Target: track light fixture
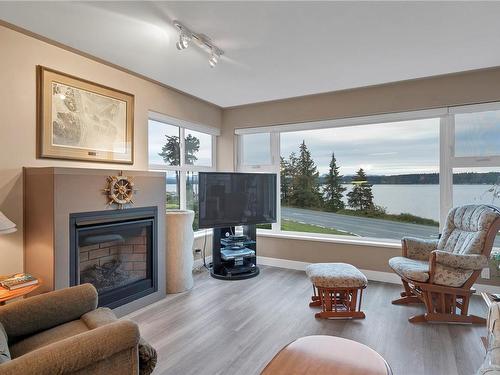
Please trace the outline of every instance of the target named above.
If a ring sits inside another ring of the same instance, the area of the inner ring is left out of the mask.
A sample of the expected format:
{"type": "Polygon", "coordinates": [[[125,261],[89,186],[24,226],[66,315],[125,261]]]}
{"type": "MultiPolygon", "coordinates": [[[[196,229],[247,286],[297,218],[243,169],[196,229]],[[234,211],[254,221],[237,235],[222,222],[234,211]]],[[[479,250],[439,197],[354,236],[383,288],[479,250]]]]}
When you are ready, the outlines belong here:
{"type": "Polygon", "coordinates": [[[217,51],[212,50],[210,54],[209,61],[209,63],[212,68],[215,67],[218,62],[220,56],[217,52],[217,51]]]}
{"type": "Polygon", "coordinates": [[[179,40],[176,44],[176,46],[178,50],[182,50],[186,49],[189,45],[189,43],[191,40],[191,36],[186,33],[185,31],[181,30],[179,37],[179,40]]]}
{"type": "Polygon", "coordinates": [[[174,25],[179,31],[179,40],[176,44],[177,50],[183,50],[189,47],[192,41],[193,42],[200,47],[209,53],[209,58],[208,60],[211,67],[215,67],[219,60],[220,56],[224,54],[224,52],[216,46],[213,43],[206,35],[202,34],[195,33],[179,22],[174,20],[174,25]]]}

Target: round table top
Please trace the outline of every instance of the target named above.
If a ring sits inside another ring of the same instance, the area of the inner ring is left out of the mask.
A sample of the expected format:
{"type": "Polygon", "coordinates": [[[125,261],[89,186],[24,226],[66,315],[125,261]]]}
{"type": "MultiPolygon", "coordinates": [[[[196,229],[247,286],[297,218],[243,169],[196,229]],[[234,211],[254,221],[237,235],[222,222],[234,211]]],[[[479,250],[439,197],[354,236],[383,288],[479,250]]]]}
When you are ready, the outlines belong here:
{"type": "Polygon", "coordinates": [[[316,335],[299,338],[282,349],[265,368],[261,375],[292,375],[296,374],[307,375],[391,375],[392,371],[386,361],[377,352],[365,345],[351,340],[332,336],[316,335]]]}

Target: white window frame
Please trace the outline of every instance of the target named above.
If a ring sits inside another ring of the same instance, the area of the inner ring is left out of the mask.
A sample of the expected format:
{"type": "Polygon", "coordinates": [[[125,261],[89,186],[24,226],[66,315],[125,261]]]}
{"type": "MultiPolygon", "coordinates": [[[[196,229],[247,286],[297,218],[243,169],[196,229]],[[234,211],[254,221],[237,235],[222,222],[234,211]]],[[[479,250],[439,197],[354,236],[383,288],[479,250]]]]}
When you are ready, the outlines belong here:
{"type": "MultiPolygon", "coordinates": [[[[440,118],[439,143],[439,180],[440,202],[439,212],[440,220],[440,231],[442,231],[447,214],[453,206],[453,169],[465,167],[500,167],[500,156],[476,157],[456,157],[454,145],[455,139],[455,128],[454,115],[458,113],[465,113],[500,110],[500,102],[438,108],[432,109],[339,119],[258,127],[235,129],[234,136],[237,149],[235,153],[236,159],[236,170],[244,172],[258,171],[276,173],[278,186],[277,199],[278,204],[277,217],[277,223],[272,225],[272,232],[281,235],[288,233],[281,230],[280,154],[280,133],[287,132],[353,126],[433,118],[440,118]],[[255,133],[271,133],[274,137],[271,142],[272,165],[241,165],[241,135],[255,133]]],[[[367,245],[367,239],[372,247],[375,244],[393,247],[397,241],[387,239],[373,238],[350,239],[333,235],[320,236],[341,241],[367,245]]],[[[310,233],[305,233],[300,237],[317,238],[318,234],[310,233]]]]}
{"type": "Polygon", "coordinates": [[[485,111],[500,111],[500,102],[487,103],[452,107],[448,108],[448,115],[442,118],[442,124],[440,138],[443,143],[441,147],[440,172],[440,183],[441,187],[440,200],[441,204],[440,221],[440,230],[445,222],[447,213],[453,206],[453,170],[456,168],[475,168],[500,167],[500,155],[484,156],[475,156],[459,157],[455,156],[455,114],[484,112],[485,111]],[[443,179],[443,183],[441,185],[441,179],[443,179]]]}
{"type": "Polygon", "coordinates": [[[180,156],[180,165],[174,166],[159,164],[150,164],[148,160],[149,170],[160,171],[170,171],[179,172],[179,197],[180,209],[185,210],[187,199],[186,185],[188,172],[211,172],[216,171],[217,158],[217,136],[220,135],[220,129],[201,124],[194,123],[172,117],[159,113],[150,111],[148,118],[148,156],[149,154],[149,119],[167,125],[175,126],[179,128],[180,156]],[[211,160],[212,166],[207,166],[191,165],[185,163],[185,133],[186,129],[195,131],[211,135],[211,151],[212,155],[211,160]]]}

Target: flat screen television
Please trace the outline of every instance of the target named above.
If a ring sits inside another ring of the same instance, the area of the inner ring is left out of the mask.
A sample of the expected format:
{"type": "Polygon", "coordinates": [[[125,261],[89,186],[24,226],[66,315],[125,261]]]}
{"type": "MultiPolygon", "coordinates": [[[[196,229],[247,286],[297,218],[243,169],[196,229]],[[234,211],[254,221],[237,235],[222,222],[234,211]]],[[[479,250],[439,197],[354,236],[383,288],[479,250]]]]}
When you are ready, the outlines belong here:
{"type": "Polygon", "coordinates": [[[277,200],[276,174],[250,173],[199,172],[199,228],[215,228],[276,222],[277,200]]]}

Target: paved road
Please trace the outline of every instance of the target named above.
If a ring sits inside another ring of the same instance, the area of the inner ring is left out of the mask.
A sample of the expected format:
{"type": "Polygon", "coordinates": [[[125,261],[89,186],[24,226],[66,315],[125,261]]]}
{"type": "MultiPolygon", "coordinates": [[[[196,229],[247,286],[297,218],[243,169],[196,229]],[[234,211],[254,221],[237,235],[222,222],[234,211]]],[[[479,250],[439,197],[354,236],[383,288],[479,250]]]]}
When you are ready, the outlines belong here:
{"type": "Polygon", "coordinates": [[[313,224],[335,229],[349,232],[364,237],[370,237],[394,239],[400,240],[403,236],[411,236],[423,238],[438,238],[438,227],[406,223],[344,215],[326,212],[295,208],[281,207],[282,218],[301,222],[309,224],[313,224]]]}

